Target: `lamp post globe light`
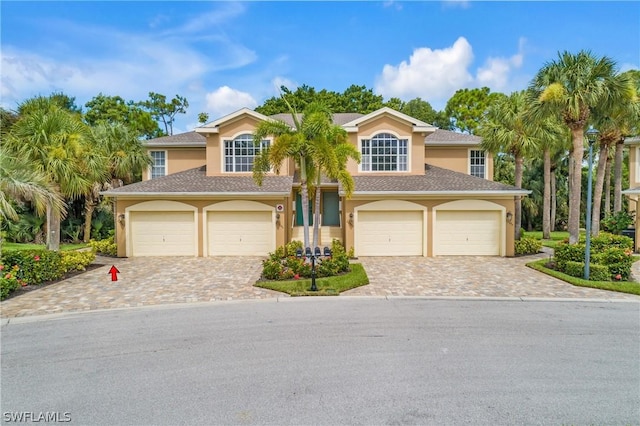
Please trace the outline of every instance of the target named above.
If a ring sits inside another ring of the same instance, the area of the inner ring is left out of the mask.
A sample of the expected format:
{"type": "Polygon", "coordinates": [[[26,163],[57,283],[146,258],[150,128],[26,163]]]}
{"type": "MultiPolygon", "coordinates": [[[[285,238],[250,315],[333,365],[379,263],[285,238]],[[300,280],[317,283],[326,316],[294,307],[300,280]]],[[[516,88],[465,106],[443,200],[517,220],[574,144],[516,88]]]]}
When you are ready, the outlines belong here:
{"type": "Polygon", "coordinates": [[[593,157],[593,146],[597,139],[600,132],[591,125],[586,134],[589,146],[588,163],[587,192],[586,227],[586,239],[585,256],[584,279],[589,281],[590,273],[591,226],[592,224],[591,216],[592,204],[592,179],[593,157]]]}

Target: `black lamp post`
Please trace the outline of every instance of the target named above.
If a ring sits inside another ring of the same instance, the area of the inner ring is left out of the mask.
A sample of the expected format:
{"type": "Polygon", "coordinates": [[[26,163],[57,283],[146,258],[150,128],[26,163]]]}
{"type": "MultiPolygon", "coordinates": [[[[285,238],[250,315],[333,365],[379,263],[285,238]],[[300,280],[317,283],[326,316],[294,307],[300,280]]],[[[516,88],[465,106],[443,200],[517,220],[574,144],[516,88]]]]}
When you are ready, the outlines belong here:
{"type": "Polygon", "coordinates": [[[593,157],[593,146],[598,137],[599,131],[591,126],[586,133],[587,138],[589,145],[588,167],[587,194],[586,226],[586,239],[585,256],[584,279],[589,281],[590,273],[590,262],[591,230],[592,220],[591,216],[592,204],[592,179],[593,157]]]}
{"type": "MultiPolygon", "coordinates": [[[[310,247],[306,247],[304,251],[304,258],[311,260],[311,291],[317,291],[316,280],[316,261],[321,261],[321,257],[331,257],[331,249],[328,247],[324,247],[324,254],[318,246],[312,251],[310,247]]],[[[303,253],[302,249],[296,249],[296,258],[303,258],[303,253]]]]}

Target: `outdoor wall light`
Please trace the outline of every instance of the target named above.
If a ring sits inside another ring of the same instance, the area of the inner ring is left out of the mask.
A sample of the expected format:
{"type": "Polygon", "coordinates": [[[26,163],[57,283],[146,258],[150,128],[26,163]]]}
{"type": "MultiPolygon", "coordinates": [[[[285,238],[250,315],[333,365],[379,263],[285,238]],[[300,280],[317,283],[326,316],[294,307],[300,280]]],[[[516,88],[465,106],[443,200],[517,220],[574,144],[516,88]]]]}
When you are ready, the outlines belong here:
{"type": "Polygon", "coordinates": [[[276,219],[276,227],[280,227],[281,224],[280,219],[280,213],[276,213],[275,217],[276,219]]]}
{"type": "Polygon", "coordinates": [[[506,219],[509,224],[512,224],[513,216],[513,215],[510,211],[506,213],[506,219]]]}
{"type": "Polygon", "coordinates": [[[123,214],[119,214],[118,217],[118,221],[120,225],[124,226],[125,224],[125,215],[123,214]]]}
{"type": "Polygon", "coordinates": [[[349,216],[348,223],[353,226],[353,221],[354,215],[353,213],[349,213],[349,216]]]}

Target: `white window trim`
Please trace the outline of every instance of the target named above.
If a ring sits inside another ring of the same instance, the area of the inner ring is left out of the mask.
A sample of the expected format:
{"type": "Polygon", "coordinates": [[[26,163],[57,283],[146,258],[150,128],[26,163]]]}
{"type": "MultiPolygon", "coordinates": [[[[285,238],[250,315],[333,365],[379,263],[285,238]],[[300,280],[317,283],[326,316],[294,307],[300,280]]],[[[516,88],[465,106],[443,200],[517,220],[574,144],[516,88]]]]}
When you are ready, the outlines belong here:
{"type": "Polygon", "coordinates": [[[468,174],[472,176],[473,176],[471,172],[471,155],[472,151],[483,151],[484,153],[484,174],[483,178],[487,180],[488,170],[488,156],[487,151],[479,148],[469,148],[468,150],[467,161],[468,174]]]}
{"type": "MultiPolygon", "coordinates": [[[[148,151],[150,158],[152,152],[163,152],[164,154],[164,172],[163,176],[167,176],[168,174],[168,150],[163,150],[153,149],[148,151]]],[[[148,176],[149,180],[153,179],[152,173],[154,165],[150,165],[148,169],[148,176]]]]}
{"type": "Polygon", "coordinates": [[[358,141],[358,150],[362,157],[363,144],[363,140],[370,140],[374,137],[378,135],[383,133],[387,133],[392,135],[398,140],[407,140],[407,170],[393,170],[383,171],[363,170],[362,167],[363,162],[361,161],[358,165],[358,171],[361,173],[411,173],[412,155],[412,140],[411,136],[399,136],[397,132],[390,130],[382,129],[378,130],[371,134],[366,136],[359,136],[358,141]]]}
{"type": "MultiPolygon", "coordinates": [[[[220,137],[220,148],[221,152],[220,161],[220,169],[223,174],[237,175],[244,174],[252,174],[252,171],[242,172],[230,171],[226,171],[226,163],[225,142],[234,140],[240,136],[245,135],[249,135],[253,136],[253,132],[248,130],[239,132],[230,137],[224,136],[220,137]]],[[[263,141],[268,141],[270,147],[273,145],[273,138],[264,138],[263,141]]]]}

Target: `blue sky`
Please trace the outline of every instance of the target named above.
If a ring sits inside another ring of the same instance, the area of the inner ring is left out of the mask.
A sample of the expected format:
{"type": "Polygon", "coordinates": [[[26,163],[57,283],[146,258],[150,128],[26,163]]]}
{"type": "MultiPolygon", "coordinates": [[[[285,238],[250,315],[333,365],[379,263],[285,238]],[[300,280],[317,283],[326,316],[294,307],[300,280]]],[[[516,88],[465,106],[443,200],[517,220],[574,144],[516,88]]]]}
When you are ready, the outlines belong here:
{"type": "Polygon", "coordinates": [[[82,105],[99,93],[120,96],[128,100],[143,100],[151,90],[171,97],[179,93],[190,101],[188,113],[177,118],[175,132],[186,131],[197,125],[197,113],[208,112],[212,120],[243,107],[253,108],[277,93],[280,84],[293,88],[301,84],[341,92],[352,84],[363,85],[386,98],[398,97],[406,101],[420,96],[440,111],[457,89],[487,86],[493,91],[507,93],[524,88],[542,65],[557,58],[558,52],[586,50],[615,59],[621,71],[640,68],[640,2],[578,1],[565,2],[397,1],[309,2],[174,2],[170,1],[56,2],[0,1],[1,23],[1,106],[13,109],[20,102],[35,95],[63,91],[82,105]]]}

